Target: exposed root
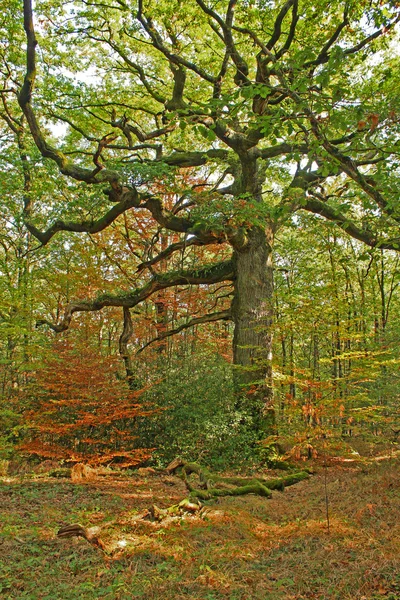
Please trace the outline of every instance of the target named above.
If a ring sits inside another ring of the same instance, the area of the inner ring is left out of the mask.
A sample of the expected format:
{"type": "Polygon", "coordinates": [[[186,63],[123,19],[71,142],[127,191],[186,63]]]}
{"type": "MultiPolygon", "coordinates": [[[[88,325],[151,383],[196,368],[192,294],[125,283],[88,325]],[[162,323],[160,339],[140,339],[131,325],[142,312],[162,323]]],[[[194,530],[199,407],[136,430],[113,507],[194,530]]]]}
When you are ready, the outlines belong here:
{"type": "Polygon", "coordinates": [[[140,517],[145,520],[155,521],[159,522],[167,518],[172,518],[177,517],[179,518],[191,515],[196,515],[200,516],[203,515],[204,509],[203,505],[197,500],[193,500],[186,498],[180,502],[165,509],[162,509],[154,505],[140,517]]]}
{"type": "Polygon", "coordinates": [[[57,533],[57,537],[63,538],[72,537],[82,537],[88,541],[92,545],[100,549],[105,552],[107,552],[106,546],[102,540],[98,536],[99,528],[85,528],[79,524],[72,524],[61,527],[57,533]]]}

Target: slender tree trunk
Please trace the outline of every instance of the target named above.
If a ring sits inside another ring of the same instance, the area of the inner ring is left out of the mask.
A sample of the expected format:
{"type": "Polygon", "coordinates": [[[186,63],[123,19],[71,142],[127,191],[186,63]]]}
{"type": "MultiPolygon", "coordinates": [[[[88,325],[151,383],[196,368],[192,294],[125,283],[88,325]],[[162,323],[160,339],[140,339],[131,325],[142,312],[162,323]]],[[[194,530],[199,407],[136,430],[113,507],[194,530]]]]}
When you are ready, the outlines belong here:
{"type": "Polygon", "coordinates": [[[290,334],[289,359],[290,369],[289,373],[290,377],[290,383],[289,387],[291,399],[296,400],[296,393],[295,372],[294,343],[294,337],[293,326],[291,323],[290,328],[290,334]]]}
{"type": "Polygon", "coordinates": [[[131,390],[136,390],[139,386],[134,371],[132,359],[128,348],[128,344],[133,334],[133,324],[129,308],[124,307],[123,312],[124,321],[123,330],[119,339],[119,352],[124,362],[128,385],[131,390]]]}
{"type": "MultiPolygon", "coordinates": [[[[165,291],[161,291],[156,297],[154,301],[156,316],[155,324],[157,335],[158,337],[165,333],[167,327],[168,313],[167,315],[166,296],[165,291]]],[[[159,355],[164,355],[167,349],[167,341],[165,338],[157,347],[157,352],[159,355]]],[[[161,356],[161,360],[165,361],[165,357],[161,356]]]]}
{"type": "MultiPolygon", "coordinates": [[[[286,374],[287,366],[287,357],[286,342],[286,338],[282,337],[281,341],[282,355],[282,372],[286,374]]],[[[282,417],[283,417],[285,410],[285,394],[284,392],[285,388],[285,384],[282,380],[281,387],[280,412],[282,417]]]]}
{"type": "MultiPolygon", "coordinates": [[[[166,331],[168,322],[168,307],[166,299],[167,295],[165,290],[162,290],[155,296],[154,303],[156,311],[155,325],[158,338],[166,331]]],[[[157,345],[157,351],[161,361],[165,361],[165,355],[168,343],[167,338],[157,345]]],[[[164,251],[168,245],[168,237],[160,231],[160,252],[164,251]]],[[[167,262],[164,260],[160,262],[160,266],[163,272],[167,269],[167,262]]]]}
{"type": "Polygon", "coordinates": [[[245,410],[252,415],[254,427],[258,429],[260,438],[269,434],[275,429],[275,417],[273,403],[272,374],[272,343],[273,289],[272,250],[273,235],[271,230],[254,227],[249,233],[249,239],[245,249],[234,253],[234,263],[236,275],[232,308],[234,327],[233,348],[235,385],[238,397],[238,407],[245,410]]]}

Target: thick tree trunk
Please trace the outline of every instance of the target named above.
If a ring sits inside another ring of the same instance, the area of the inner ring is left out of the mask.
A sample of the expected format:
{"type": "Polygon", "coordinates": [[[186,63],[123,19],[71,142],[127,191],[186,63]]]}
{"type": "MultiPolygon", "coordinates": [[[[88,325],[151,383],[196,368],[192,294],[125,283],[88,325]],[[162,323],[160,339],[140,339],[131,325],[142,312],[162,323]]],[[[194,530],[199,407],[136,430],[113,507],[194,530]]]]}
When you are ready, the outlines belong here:
{"type": "Polygon", "coordinates": [[[250,413],[253,418],[254,427],[258,429],[258,435],[261,439],[275,431],[275,419],[273,403],[272,374],[272,343],[273,289],[272,251],[273,235],[272,230],[255,227],[249,231],[248,243],[244,249],[234,253],[235,279],[235,291],[232,309],[234,324],[233,348],[235,385],[238,397],[238,408],[250,413]]]}

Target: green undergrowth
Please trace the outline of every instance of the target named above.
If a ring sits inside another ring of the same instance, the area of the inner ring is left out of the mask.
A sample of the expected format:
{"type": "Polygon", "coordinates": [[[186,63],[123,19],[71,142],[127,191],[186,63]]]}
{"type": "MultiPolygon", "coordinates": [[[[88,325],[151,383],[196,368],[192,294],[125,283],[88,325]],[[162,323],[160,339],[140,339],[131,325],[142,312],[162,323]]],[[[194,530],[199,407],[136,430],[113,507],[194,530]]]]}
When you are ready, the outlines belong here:
{"type": "MultiPolygon", "coordinates": [[[[315,465],[316,475],[287,488],[284,492],[274,491],[271,499],[252,495],[222,498],[208,505],[203,515],[152,523],[137,518],[151,504],[167,507],[183,498],[186,492],[183,484],[178,478],[162,475],[113,479],[109,477],[85,484],[75,484],[68,480],[0,478],[0,596],[6,600],[28,598],[34,600],[114,599],[171,600],[188,599],[211,600],[227,599],[234,600],[398,600],[400,596],[400,484],[398,476],[399,460],[386,460],[379,462],[330,466],[326,470],[329,528],[327,522],[324,465],[315,465]],[[106,545],[105,553],[81,538],[56,539],[59,526],[79,522],[85,527],[99,527],[99,535],[106,545]]],[[[269,473],[256,473],[258,477],[270,477],[269,473]]]]}

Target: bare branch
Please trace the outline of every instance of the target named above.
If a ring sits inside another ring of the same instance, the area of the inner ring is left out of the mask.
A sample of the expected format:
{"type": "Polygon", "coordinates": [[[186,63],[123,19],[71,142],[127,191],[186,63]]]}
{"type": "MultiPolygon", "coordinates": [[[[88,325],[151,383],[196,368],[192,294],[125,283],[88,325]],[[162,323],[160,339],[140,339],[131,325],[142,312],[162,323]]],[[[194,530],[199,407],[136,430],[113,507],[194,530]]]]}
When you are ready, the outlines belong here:
{"type": "Polygon", "coordinates": [[[272,50],[277,42],[280,38],[281,34],[281,27],[284,19],[287,14],[292,6],[294,5],[296,0],[288,0],[283,6],[280,11],[275,21],[274,25],[274,29],[272,34],[269,40],[266,45],[268,50],[272,50]]]}
{"type": "Polygon", "coordinates": [[[142,352],[150,345],[156,342],[161,341],[167,338],[177,334],[184,330],[197,325],[206,323],[213,322],[220,320],[232,320],[232,315],[230,310],[222,311],[201,316],[202,317],[196,317],[174,329],[162,333],[157,337],[151,340],[137,351],[137,355],[142,352]]]}
{"type": "Polygon", "coordinates": [[[164,250],[150,260],[142,263],[138,266],[137,271],[138,273],[147,268],[149,268],[162,261],[170,257],[174,253],[181,250],[185,250],[187,247],[196,246],[202,246],[206,244],[196,237],[192,237],[186,240],[174,243],[169,246],[164,250]]]}

